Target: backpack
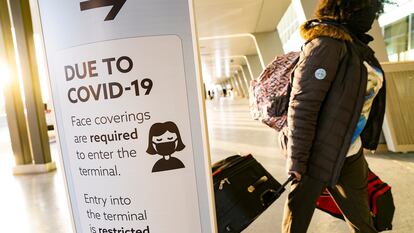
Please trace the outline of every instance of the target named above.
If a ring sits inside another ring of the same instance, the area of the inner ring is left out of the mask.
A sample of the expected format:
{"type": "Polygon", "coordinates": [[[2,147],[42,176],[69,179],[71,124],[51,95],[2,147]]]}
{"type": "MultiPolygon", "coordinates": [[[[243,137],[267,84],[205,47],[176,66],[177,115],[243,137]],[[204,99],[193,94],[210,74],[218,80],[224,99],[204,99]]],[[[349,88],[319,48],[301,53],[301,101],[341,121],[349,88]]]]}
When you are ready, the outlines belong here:
{"type": "Polygon", "coordinates": [[[269,64],[266,67],[257,79],[251,81],[249,89],[249,107],[253,119],[258,120],[279,132],[287,123],[287,113],[291,88],[290,85],[290,81],[291,75],[299,59],[300,52],[291,52],[284,55],[278,56],[269,64]]]}

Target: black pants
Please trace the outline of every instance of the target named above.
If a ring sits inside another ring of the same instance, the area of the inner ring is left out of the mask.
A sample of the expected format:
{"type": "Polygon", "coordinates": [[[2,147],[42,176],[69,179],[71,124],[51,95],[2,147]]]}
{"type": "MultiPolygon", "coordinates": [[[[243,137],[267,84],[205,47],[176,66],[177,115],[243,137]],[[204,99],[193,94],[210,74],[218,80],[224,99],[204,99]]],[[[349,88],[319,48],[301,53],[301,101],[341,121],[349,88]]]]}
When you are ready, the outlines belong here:
{"type": "MultiPolygon", "coordinates": [[[[368,166],[362,149],[357,154],[347,158],[343,167],[338,183],[334,188],[328,187],[330,193],[341,210],[345,217],[346,221],[352,232],[373,233],[377,232],[373,225],[373,221],[370,212],[368,200],[367,182],[368,176],[368,166]]],[[[316,202],[322,191],[326,188],[326,184],[305,175],[300,182],[293,182],[290,193],[286,202],[283,219],[282,228],[283,233],[303,233],[307,231],[309,225],[316,206],[316,202]]]]}

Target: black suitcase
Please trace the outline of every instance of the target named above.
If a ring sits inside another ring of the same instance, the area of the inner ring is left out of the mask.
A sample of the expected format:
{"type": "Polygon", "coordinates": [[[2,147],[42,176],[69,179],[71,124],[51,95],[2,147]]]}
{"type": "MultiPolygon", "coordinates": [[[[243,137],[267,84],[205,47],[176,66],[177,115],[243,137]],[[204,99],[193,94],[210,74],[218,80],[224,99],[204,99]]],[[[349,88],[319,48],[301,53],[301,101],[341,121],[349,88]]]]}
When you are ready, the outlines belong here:
{"type": "Polygon", "coordinates": [[[236,155],[227,158],[214,164],[212,168],[213,175],[215,199],[218,228],[218,233],[233,233],[240,232],[250,224],[278,198],[284,190],[284,186],[290,182],[294,177],[290,178],[282,185],[272,177],[252,155],[242,156],[236,155]]]}

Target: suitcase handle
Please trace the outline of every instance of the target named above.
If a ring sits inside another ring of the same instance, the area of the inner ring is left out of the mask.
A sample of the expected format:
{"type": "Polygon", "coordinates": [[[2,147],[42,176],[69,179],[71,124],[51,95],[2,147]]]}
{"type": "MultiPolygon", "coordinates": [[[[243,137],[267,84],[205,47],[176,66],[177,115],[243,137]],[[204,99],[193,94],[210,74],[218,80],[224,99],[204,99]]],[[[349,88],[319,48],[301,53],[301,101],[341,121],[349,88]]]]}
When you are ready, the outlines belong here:
{"type": "Polygon", "coordinates": [[[284,192],[285,188],[285,186],[295,179],[297,178],[293,175],[291,175],[281,186],[281,188],[280,186],[276,192],[280,194],[279,195],[284,192]]]}
{"type": "Polygon", "coordinates": [[[273,189],[269,189],[265,191],[260,195],[260,199],[263,206],[267,207],[280,197],[280,195],[284,192],[285,188],[286,185],[295,179],[295,176],[291,175],[276,191],[273,189]]]}
{"type": "Polygon", "coordinates": [[[247,189],[249,193],[253,193],[259,185],[260,185],[266,182],[267,180],[268,182],[268,178],[267,176],[263,176],[254,183],[247,188],[247,189]]]}

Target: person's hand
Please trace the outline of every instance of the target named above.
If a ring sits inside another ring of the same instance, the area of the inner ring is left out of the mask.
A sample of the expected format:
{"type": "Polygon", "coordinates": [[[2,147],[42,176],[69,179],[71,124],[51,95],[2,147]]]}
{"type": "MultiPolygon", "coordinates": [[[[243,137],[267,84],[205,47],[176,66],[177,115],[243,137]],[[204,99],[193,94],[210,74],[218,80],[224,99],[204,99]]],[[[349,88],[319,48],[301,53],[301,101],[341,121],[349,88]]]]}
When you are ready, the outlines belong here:
{"type": "Polygon", "coordinates": [[[290,175],[296,176],[295,177],[298,182],[299,181],[301,180],[301,174],[295,171],[291,171],[287,173],[290,175]]]}

